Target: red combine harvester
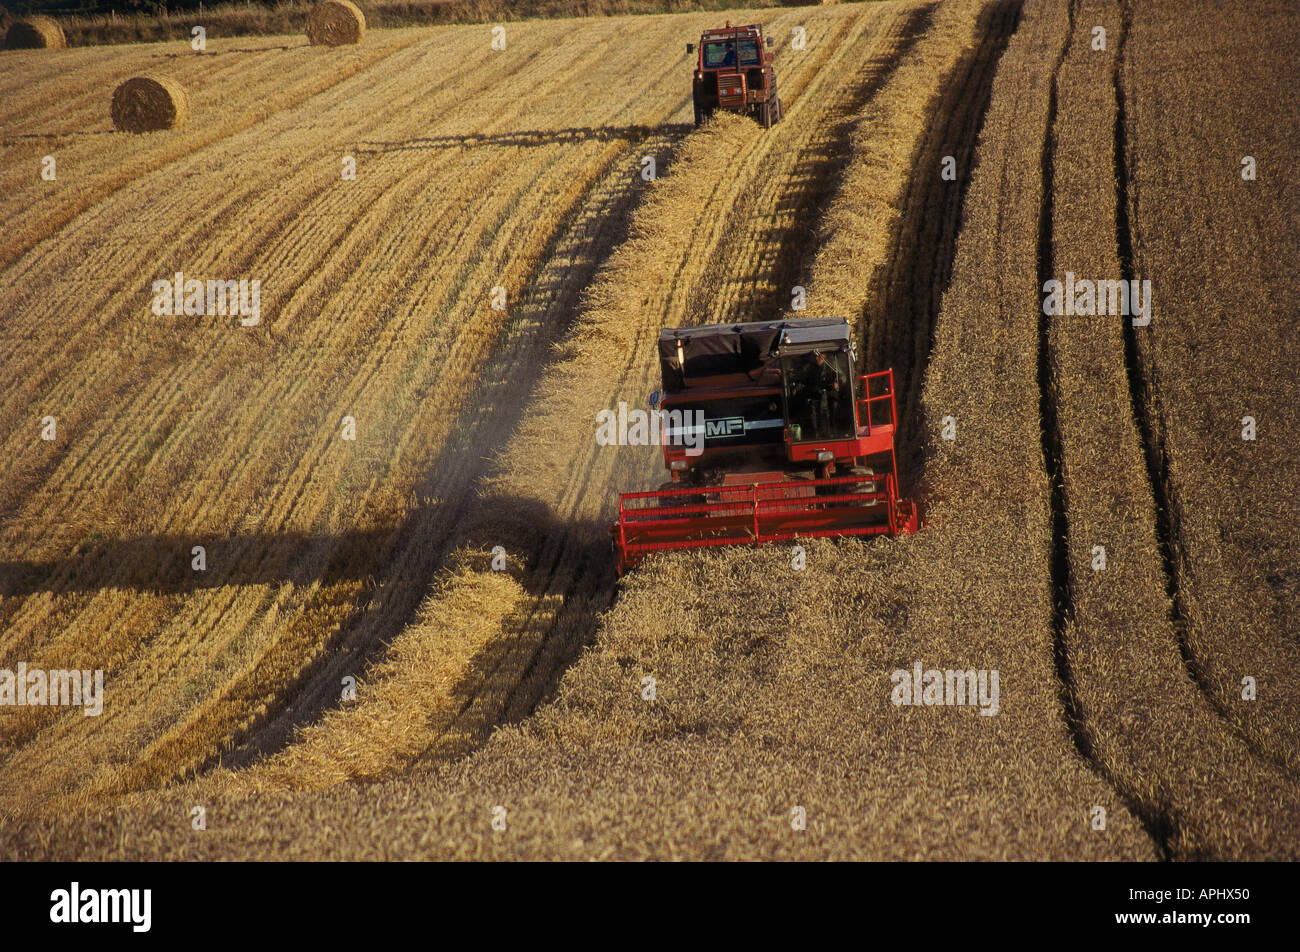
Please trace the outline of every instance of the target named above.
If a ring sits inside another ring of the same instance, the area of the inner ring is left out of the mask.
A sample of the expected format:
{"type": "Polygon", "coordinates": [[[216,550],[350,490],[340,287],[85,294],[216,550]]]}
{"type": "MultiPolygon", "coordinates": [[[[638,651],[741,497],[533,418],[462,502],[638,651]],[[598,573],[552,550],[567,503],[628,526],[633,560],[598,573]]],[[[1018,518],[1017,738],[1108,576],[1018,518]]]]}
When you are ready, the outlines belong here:
{"type": "Polygon", "coordinates": [[[898,496],[894,440],[897,422],[892,369],[858,377],[846,318],[724,324],[661,331],[658,344],[664,392],[651,395],[651,407],[657,407],[665,463],[673,479],[656,491],[621,494],[617,521],[611,527],[620,573],[653,552],[736,544],[758,545],[800,538],[887,535],[916,532],[919,522],[915,504],[898,496]]]}
{"type": "Polygon", "coordinates": [[[687,43],[687,55],[697,55],[693,86],[695,126],[700,126],[716,108],[752,115],[767,129],[783,117],[783,106],[777,94],[771,39],[764,39],[760,25],[732,26],[728,21],[724,28],[707,31],[702,34],[697,51],[696,44],[687,43]]]}

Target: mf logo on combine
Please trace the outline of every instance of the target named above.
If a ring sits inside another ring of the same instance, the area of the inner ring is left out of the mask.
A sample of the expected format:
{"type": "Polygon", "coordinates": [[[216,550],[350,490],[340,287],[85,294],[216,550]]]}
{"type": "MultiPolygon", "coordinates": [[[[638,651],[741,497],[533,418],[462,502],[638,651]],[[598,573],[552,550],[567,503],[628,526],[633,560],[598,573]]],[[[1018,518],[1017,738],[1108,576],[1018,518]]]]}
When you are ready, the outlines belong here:
{"type": "Polygon", "coordinates": [[[50,921],[57,924],[96,923],[130,923],[134,932],[148,932],[151,927],[151,889],[82,889],[75,880],[69,889],[56,889],[51,894],[52,907],[50,913],[50,921]]]}
{"type": "Polygon", "coordinates": [[[729,437],[745,433],[745,422],[742,416],[709,420],[705,420],[705,433],[706,439],[712,437],[729,437]]]}

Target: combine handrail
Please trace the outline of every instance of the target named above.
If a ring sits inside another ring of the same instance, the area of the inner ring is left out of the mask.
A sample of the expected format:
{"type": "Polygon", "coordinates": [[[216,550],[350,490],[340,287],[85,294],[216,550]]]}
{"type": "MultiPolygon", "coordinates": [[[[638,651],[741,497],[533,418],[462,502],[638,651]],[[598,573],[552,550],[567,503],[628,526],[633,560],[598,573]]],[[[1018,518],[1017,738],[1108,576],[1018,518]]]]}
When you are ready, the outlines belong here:
{"type": "Polygon", "coordinates": [[[864,425],[869,433],[874,425],[885,425],[896,426],[897,416],[893,371],[891,367],[890,369],[858,376],[862,386],[862,396],[857,399],[859,424],[864,425]],[[873,424],[871,418],[871,404],[889,400],[889,423],[873,424]],[[877,378],[886,379],[888,384],[884,392],[873,396],[870,393],[870,385],[872,380],[877,378]]]}

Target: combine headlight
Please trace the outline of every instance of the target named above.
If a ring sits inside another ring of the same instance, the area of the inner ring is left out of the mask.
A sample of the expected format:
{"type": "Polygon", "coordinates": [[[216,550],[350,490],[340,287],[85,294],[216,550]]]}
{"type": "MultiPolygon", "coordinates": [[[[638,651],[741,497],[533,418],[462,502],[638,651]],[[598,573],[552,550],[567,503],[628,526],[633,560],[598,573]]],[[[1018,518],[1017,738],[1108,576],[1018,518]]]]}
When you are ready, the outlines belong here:
{"type": "Polygon", "coordinates": [[[670,469],[674,471],[684,471],[689,468],[689,464],[684,460],[674,460],[670,462],[670,469]]]}
{"type": "Polygon", "coordinates": [[[830,451],[818,451],[817,458],[818,462],[830,462],[834,460],[834,453],[830,451]]]}

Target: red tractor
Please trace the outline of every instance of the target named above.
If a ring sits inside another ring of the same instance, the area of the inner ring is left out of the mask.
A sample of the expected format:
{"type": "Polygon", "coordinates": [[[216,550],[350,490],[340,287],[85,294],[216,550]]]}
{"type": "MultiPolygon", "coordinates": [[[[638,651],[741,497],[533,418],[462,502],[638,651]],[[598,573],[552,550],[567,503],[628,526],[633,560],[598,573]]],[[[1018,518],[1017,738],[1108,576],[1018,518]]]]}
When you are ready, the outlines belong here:
{"type": "Polygon", "coordinates": [[[662,330],[658,344],[664,390],[652,395],[670,481],[655,491],[621,494],[617,522],[610,527],[621,572],[652,552],[735,544],[760,544],[803,538],[911,533],[920,525],[915,504],[898,496],[895,451],[896,411],[892,369],[858,377],[846,318],[724,324],[662,330]]]}
{"type": "Polygon", "coordinates": [[[687,55],[697,55],[693,92],[695,124],[699,127],[716,108],[752,115],[767,129],[782,118],[783,107],[777,92],[770,38],[765,39],[759,25],[732,26],[728,20],[724,28],[707,31],[702,34],[699,44],[687,43],[687,55]]]}

